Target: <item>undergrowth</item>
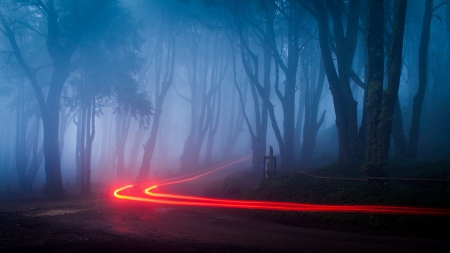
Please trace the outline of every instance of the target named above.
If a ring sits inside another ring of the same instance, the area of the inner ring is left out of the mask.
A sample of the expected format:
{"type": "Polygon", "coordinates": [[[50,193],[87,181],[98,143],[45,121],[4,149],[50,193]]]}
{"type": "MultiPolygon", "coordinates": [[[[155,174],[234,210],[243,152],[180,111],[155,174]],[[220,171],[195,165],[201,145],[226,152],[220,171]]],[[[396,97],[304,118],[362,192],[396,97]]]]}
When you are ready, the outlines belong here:
{"type": "MultiPolygon", "coordinates": [[[[261,180],[258,185],[245,197],[251,199],[284,201],[319,204],[370,205],[387,205],[450,208],[450,202],[449,183],[389,181],[375,181],[371,182],[357,181],[322,181],[316,178],[301,174],[292,175],[286,174],[279,177],[261,180]]],[[[449,239],[449,235],[444,235],[438,231],[447,230],[450,223],[450,217],[439,217],[412,215],[337,213],[312,213],[278,212],[267,211],[263,212],[287,224],[296,225],[297,221],[306,219],[318,222],[330,222],[355,225],[367,228],[379,228],[410,233],[427,237],[442,238],[449,239]]],[[[416,160],[398,159],[391,161],[388,170],[388,177],[399,178],[444,179],[450,176],[450,160],[430,160],[424,161],[416,160]]],[[[308,171],[309,174],[319,176],[334,177],[363,178],[359,165],[340,163],[336,163],[324,167],[308,171]]]]}

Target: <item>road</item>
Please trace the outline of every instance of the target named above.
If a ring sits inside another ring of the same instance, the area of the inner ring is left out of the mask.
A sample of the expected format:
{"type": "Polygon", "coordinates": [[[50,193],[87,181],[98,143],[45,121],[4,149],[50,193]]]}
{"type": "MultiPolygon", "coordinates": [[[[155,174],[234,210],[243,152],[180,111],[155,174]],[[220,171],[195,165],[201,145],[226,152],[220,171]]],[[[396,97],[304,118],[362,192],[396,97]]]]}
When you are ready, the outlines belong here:
{"type": "Polygon", "coordinates": [[[178,207],[142,204],[113,198],[106,194],[90,198],[74,198],[63,201],[35,200],[12,200],[0,202],[0,252],[99,252],[216,252],[384,252],[448,252],[450,242],[419,238],[395,236],[385,236],[296,227],[278,223],[268,218],[255,217],[255,211],[222,209],[198,207],[178,207]]]}

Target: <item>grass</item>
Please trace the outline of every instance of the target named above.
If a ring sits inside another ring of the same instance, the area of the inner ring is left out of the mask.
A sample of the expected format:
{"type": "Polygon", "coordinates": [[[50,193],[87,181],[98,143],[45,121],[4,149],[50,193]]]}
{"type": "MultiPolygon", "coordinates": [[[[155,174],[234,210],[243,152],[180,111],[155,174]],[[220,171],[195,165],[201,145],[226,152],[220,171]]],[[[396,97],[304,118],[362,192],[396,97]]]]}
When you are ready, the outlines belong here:
{"type": "MultiPolygon", "coordinates": [[[[379,205],[415,206],[425,207],[450,208],[450,194],[448,190],[448,183],[381,181],[377,182],[343,181],[328,181],[325,185],[321,180],[301,174],[293,175],[285,175],[277,178],[261,180],[258,185],[245,197],[252,199],[284,201],[323,204],[342,204],[349,205],[356,204],[379,205]]],[[[345,226],[349,225],[367,230],[382,230],[382,234],[386,233],[416,235],[423,237],[429,237],[445,239],[450,239],[450,235],[445,235],[438,231],[447,231],[450,224],[450,218],[446,217],[380,214],[332,213],[312,213],[272,212],[268,211],[264,213],[282,222],[293,225],[299,225],[306,220],[327,224],[331,223],[336,225],[345,226]]],[[[405,159],[398,159],[392,161],[388,169],[388,177],[440,179],[447,178],[450,174],[450,161],[442,160],[413,161],[405,159]]],[[[362,178],[361,170],[359,165],[335,163],[324,167],[309,171],[309,173],[317,176],[362,178]]]]}

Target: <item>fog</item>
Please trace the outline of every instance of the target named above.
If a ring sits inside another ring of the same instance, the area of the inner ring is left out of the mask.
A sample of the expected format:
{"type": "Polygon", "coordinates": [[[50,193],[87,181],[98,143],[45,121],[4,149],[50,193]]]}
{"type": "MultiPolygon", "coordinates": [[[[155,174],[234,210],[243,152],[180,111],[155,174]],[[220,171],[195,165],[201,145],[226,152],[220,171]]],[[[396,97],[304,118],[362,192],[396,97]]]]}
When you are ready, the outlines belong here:
{"type": "MultiPolygon", "coordinates": [[[[443,1],[409,0],[403,31],[398,31],[397,18],[401,13],[394,0],[386,1],[380,47],[372,46],[369,9],[365,1],[338,1],[332,4],[319,1],[283,0],[246,1],[196,0],[122,0],[76,1],[0,1],[0,189],[45,190],[48,195],[58,195],[71,185],[87,195],[93,182],[140,182],[194,172],[237,157],[252,155],[251,162],[242,165],[242,169],[260,176],[264,157],[270,145],[275,149],[279,168],[308,170],[336,162],[360,161],[369,163],[375,140],[381,140],[384,133],[376,122],[388,122],[388,138],[381,145],[389,147],[385,157],[438,158],[450,155],[450,103],[447,98],[450,94],[450,39],[450,6],[443,1]],[[395,64],[395,59],[400,59],[399,81],[389,67],[395,64]],[[381,92],[396,84],[394,100],[381,92]],[[376,94],[391,107],[375,106],[376,94]],[[381,79],[380,93],[367,91],[381,79]],[[393,32],[405,34],[400,42],[393,32]],[[430,12],[425,6],[430,3],[435,8],[430,12]],[[371,62],[377,55],[382,64],[371,62]],[[403,45],[397,53],[392,45],[403,45]]],[[[385,162],[381,157],[378,166],[363,169],[367,175],[382,175],[385,162]]]]}

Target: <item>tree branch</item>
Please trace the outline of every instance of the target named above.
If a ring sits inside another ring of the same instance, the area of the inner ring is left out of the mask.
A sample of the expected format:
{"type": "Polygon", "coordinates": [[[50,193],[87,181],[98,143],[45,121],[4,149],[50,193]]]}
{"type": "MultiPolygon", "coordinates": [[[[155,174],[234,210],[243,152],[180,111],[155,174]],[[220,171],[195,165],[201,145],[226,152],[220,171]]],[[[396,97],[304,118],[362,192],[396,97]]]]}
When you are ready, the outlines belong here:
{"type": "Polygon", "coordinates": [[[450,4],[450,1],[446,1],[448,2],[442,2],[433,8],[432,11],[433,12],[442,6],[446,4],[450,4]]]}

